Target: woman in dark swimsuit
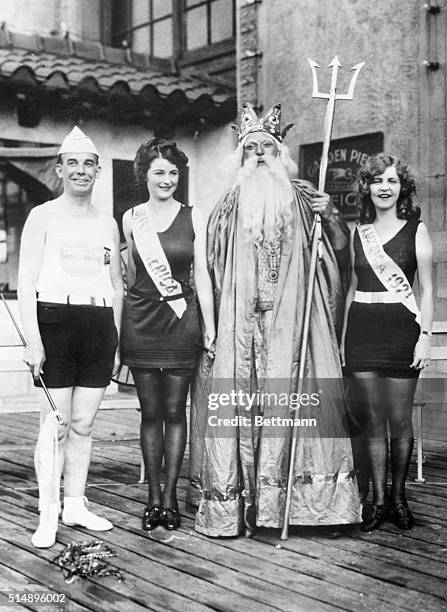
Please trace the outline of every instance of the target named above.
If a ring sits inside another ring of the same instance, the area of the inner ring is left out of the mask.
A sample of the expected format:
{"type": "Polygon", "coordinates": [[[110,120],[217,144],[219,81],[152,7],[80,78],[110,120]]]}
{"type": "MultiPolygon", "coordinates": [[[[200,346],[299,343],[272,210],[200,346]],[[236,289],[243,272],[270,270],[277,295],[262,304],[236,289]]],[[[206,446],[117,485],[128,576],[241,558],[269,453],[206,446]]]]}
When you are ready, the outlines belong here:
{"type": "Polygon", "coordinates": [[[371,159],[360,171],[358,182],[358,200],[360,207],[359,227],[354,230],[351,250],[353,269],[352,281],[347,304],[347,324],[344,348],[346,369],[351,379],[354,400],[360,406],[368,420],[366,444],[373,487],[373,503],[365,513],[362,528],[366,532],[378,528],[387,516],[387,464],[388,452],[387,423],[390,431],[390,451],[392,482],[390,498],[392,521],[402,529],[411,529],[414,520],[405,499],[405,483],[413,448],[412,410],[415,388],[420,370],[429,364],[432,317],[432,245],[426,226],[419,220],[420,210],[411,203],[416,185],[406,166],[397,159],[380,153],[371,159]],[[373,253],[367,258],[361,236],[367,226],[371,224],[377,238],[377,243],[400,268],[411,287],[417,270],[420,293],[420,324],[416,322],[416,308],[410,309],[378,278],[379,265],[372,267],[373,253]]]}
{"type": "Polygon", "coordinates": [[[161,524],[168,529],[176,529],[180,523],[176,489],[186,443],[186,400],[192,374],[202,348],[211,349],[215,335],[212,289],[206,262],[206,224],[198,210],[178,202],[174,197],[181,173],[185,171],[187,158],[172,141],[155,138],[138,149],[135,161],[135,171],[138,181],[147,183],[150,200],[127,211],[123,217],[123,227],[128,249],[128,292],[124,306],[121,345],[122,362],[130,368],[135,382],[141,408],[141,445],[149,487],[148,502],[142,520],[142,529],[151,530],[161,524]],[[157,264],[149,275],[147,263],[165,254],[175,291],[162,291],[166,284],[166,269],[157,277],[161,264],[157,264]],[[144,217],[153,235],[143,234],[136,246],[136,219],[144,217]],[[162,495],[160,480],[161,464],[165,458],[166,482],[162,495]],[[159,242],[159,254],[146,252],[147,246],[157,242],[156,235],[159,242]],[[189,283],[192,263],[194,267],[195,293],[189,283]],[[200,327],[198,299],[203,323],[203,334],[200,327]]]}

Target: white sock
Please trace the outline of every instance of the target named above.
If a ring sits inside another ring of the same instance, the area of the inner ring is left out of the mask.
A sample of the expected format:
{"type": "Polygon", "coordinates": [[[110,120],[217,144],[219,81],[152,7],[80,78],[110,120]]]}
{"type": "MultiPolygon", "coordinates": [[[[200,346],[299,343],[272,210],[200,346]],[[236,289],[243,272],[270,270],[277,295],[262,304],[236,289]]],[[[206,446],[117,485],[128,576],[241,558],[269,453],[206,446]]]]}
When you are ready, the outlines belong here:
{"type": "Polygon", "coordinates": [[[74,497],[68,496],[64,498],[64,511],[66,510],[70,512],[76,512],[80,511],[81,512],[85,510],[86,508],[85,500],[84,496],[78,496],[74,497]]]}
{"type": "Polygon", "coordinates": [[[40,511],[39,524],[38,528],[34,533],[31,538],[32,543],[35,547],[44,548],[50,547],[54,544],[58,526],[59,503],[51,503],[40,511]]]}

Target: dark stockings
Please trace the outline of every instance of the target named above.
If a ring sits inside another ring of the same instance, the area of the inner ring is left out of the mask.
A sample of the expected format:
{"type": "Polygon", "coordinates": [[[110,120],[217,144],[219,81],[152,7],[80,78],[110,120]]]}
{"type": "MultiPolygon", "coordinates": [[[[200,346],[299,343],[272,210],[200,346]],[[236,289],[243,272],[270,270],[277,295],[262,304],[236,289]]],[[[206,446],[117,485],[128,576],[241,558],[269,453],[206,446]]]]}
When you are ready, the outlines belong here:
{"type": "Polygon", "coordinates": [[[165,508],[176,508],[177,503],[176,488],[179,475],[185,450],[187,433],[186,406],[187,395],[191,376],[178,376],[170,374],[165,371],[163,374],[163,396],[165,429],[164,446],[164,451],[166,474],[166,482],[164,494],[163,504],[165,508]]]}
{"type": "Polygon", "coordinates": [[[362,503],[368,498],[370,477],[369,456],[365,450],[367,442],[367,433],[366,431],[368,419],[362,398],[362,396],[358,397],[361,391],[355,383],[351,381],[348,393],[348,413],[347,424],[349,435],[351,440],[354,464],[355,471],[360,494],[360,498],[362,503]]]}
{"type": "Polygon", "coordinates": [[[405,502],[405,482],[408,472],[414,444],[414,435],[412,423],[412,409],[417,379],[405,379],[387,378],[387,393],[388,399],[393,408],[389,413],[389,423],[391,439],[390,447],[392,479],[391,500],[394,504],[405,502]]]}
{"type": "Polygon", "coordinates": [[[140,435],[141,445],[149,489],[148,507],[155,505],[170,508],[176,508],[177,503],[176,494],[176,487],[181,467],[185,449],[187,432],[186,413],[186,401],[191,377],[190,373],[185,372],[180,375],[171,374],[169,370],[149,369],[145,370],[136,368],[132,371],[141,408],[141,426],[140,435]],[[166,483],[162,498],[160,482],[161,465],[163,456],[165,460],[166,476],[166,483]]]}
{"type": "Polygon", "coordinates": [[[373,486],[373,504],[380,505],[385,504],[387,475],[388,444],[387,435],[387,421],[390,429],[391,445],[391,466],[392,480],[391,499],[392,503],[402,503],[405,499],[405,482],[413,448],[414,437],[411,418],[413,401],[417,379],[408,379],[387,377],[375,372],[354,372],[352,376],[353,393],[357,401],[362,402],[365,411],[368,416],[366,443],[373,486]]]}

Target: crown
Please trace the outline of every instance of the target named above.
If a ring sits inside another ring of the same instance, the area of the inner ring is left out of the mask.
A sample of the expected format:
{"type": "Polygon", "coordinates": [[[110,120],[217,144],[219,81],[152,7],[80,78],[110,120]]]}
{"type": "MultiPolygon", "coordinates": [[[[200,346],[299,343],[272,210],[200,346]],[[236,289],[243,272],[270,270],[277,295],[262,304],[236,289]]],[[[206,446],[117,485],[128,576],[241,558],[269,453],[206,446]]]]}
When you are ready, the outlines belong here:
{"type": "Polygon", "coordinates": [[[240,143],[248,134],[261,131],[270,135],[280,142],[282,142],[284,137],[293,124],[289,124],[281,131],[280,125],[281,115],[281,104],[274,104],[263,117],[258,117],[253,107],[250,103],[246,102],[242,104],[241,117],[241,123],[240,127],[233,124],[232,126],[237,132],[240,143]]]}

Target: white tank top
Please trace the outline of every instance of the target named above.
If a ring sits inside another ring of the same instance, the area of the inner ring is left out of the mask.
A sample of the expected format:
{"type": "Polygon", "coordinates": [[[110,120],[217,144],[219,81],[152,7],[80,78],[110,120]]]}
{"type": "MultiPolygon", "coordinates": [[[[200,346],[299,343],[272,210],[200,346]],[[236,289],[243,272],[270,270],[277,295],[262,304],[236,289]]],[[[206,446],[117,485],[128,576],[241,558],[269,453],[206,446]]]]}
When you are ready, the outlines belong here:
{"type": "Polygon", "coordinates": [[[97,217],[72,217],[68,219],[57,210],[57,204],[49,203],[49,220],[46,236],[44,254],[37,285],[37,291],[42,294],[99,296],[107,298],[112,298],[114,294],[110,276],[110,263],[114,250],[112,225],[109,218],[104,214],[100,212],[97,217]]]}

